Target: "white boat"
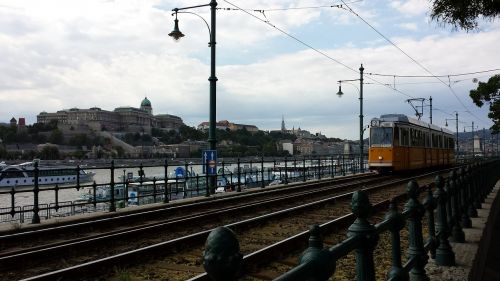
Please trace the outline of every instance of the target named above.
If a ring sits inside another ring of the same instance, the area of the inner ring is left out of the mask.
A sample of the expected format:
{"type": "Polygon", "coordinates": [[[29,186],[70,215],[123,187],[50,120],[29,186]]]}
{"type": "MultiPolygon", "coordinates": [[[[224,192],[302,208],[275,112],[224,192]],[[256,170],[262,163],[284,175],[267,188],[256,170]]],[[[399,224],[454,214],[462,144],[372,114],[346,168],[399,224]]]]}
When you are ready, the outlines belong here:
{"type": "MultiPolygon", "coordinates": [[[[89,182],[93,180],[94,173],[85,171],[80,168],[78,177],[76,167],[70,166],[45,166],[39,165],[38,168],[39,171],[38,180],[39,185],[50,185],[61,184],[76,183],[79,179],[80,183],[89,182]]],[[[12,165],[0,165],[0,187],[33,186],[35,182],[35,171],[34,162],[27,162],[22,164],[12,165]]]]}

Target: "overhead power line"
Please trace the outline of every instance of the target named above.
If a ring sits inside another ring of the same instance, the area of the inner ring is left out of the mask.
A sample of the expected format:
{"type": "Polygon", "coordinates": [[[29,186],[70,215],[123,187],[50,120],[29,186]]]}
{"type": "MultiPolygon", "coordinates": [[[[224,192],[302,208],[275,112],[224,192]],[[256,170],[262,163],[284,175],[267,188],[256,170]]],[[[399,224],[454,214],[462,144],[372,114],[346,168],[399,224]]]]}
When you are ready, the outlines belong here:
{"type": "Polygon", "coordinates": [[[439,75],[432,76],[428,75],[405,75],[389,74],[371,73],[366,73],[367,75],[380,76],[392,77],[405,78],[424,78],[445,77],[450,77],[461,76],[478,74],[492,72],[496,71],[500,71],[500,68],[496,68],[498,69],[493,69],[480,71],[464,73],[455,74],[439,75]]]}
{"type": "MultiPolygon", "coordinates": [[[[360,73],[357,70],[343,63],[320,50],[303,41],[295,36],[290,34],[278,27],[268,21],[267,18],[264,20],[250,13],[250,11],[254,11],[256,10],[243,9],[232,3],[227,0],[223,1],[236,8],[235,10],[239,10],[247,14],[268,25],[277,30],[283,34],[305,46],[310,49],[327,58],[335,62],[356,73],[360,73]]],[[[398,93],[410,98],[414,98],[412,96],[405,93],[397,89],[392,87],[388,84],[383,83],[375,79],[370,77],[365,78],[368,79],[378,84],[386,87],[398,93]]]]}
{"type": "Polygon", "coordinates": [[[479,121],[486,123],[482,119],[473,114],[458,96],[452,87],[444,81],[434,74],[428,69],[415,59],[412,57],[398,46],[387,37],[379,31],[373,26],[369,23],[357,13],[343,0],[340,0],[343,4],[351,13],[355,15],[383,38],[392,45],[421,68],[431,75],[433,77],[437,79],[448,88],[458,101],[464,107],[468,113],[479,121]]]}

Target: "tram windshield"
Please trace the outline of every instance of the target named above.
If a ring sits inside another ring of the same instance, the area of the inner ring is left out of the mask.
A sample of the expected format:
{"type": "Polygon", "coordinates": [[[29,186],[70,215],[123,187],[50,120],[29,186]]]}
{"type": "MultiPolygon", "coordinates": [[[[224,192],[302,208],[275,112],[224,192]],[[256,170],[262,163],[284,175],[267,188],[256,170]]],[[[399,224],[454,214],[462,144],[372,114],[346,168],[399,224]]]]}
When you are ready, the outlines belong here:
{"type": "Polygon", "coordinates": [[[374,127],[376,128],[371,128],[370,143],[371,146],[380,147],[387,147],[392,145],[393,133],[393,128],[389,127],[374,127]]]}

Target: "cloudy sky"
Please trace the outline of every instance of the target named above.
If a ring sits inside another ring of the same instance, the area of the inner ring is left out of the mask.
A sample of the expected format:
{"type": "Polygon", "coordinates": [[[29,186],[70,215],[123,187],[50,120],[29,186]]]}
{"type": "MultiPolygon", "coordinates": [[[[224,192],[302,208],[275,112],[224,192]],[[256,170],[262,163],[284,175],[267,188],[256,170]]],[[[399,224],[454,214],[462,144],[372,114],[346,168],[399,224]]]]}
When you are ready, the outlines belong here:
{"type": "MultiPolygon", "coordinates": [[[[342,84],[343,97],[337,97],[338,80],[359,78],[358,68],[362,62],[365,69],[364,104],[365,125],[371,118],[387,113],[415,114],[406,100],[410,98],[433,98],[433,124],[444,125],[446,118],[454,118],[454,111],[459,112],[460,130],[473,121],[481,128],[491,126],[487,116],[488,108],[477,108],[468,97],[469,90],[475,87],[473,77],[483,81],[500,71],[460,76],[447,75],[474,72],[500,68],[500,21],[481,22],[479,30],[468,33],[432,22],[429,18],[428,0],[376,1],[346,1],[354,13],[341,8],[323,7],[341,4],[338,0],[218,0],[219,8],[217,13],[217,120],[227,119],[232,122],[257,125],[261,130],[279,129],[283,115],[288,128],[298,127],[333,137],[357,139],[359,130],[359,82],[342,84]],[[403,78],[397,75],[432,75],[446,77],[403,78]],[[248,11],[234,10],[237,6],[248,11]],[[263,14],[253,10],[266,10],[263,14]]],[[[210,55],[208,30],[201,19],[191,14],[178,14],[180,29],[186,36],[176,43],[166,35],[173,29],[172,8],[208,3],[192,0],[107,0],[0,0],[0,122],[7,122],[12,117],[26,117],[28,123],[36,122],[36,115],[42,111],[52,112],[73,107],[88,108],[95,106],[108,110],[121,106],[138,106],[145,95],[151,100],[154,113],[166,113],[181,116],[186,124],[194,126],[208,119],[210,55]]],[[[190,10],[210,21],[209,7],[190,10]]],[[[429,119],[429,107],[424,107],[424,121],[429,119]]]]}

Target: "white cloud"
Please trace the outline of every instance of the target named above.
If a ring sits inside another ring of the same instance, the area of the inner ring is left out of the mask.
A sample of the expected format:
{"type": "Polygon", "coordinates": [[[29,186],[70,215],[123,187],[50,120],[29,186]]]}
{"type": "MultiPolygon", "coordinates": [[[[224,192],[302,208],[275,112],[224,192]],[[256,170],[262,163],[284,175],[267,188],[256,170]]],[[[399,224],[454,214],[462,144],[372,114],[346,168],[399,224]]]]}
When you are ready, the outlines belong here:
{"type": "Polygon", "coordinates": [[[430,2],[426,0],[408,0],[406,1],[391,1],[390,5],[404,15],[409,16],[421,15],[426,13],[426,12],[430,10],[430,2]]]}
{"type": "MultiPolygon", "coordinates": [[[[0,102],[6,106],[0,107],[0,122],[8,121],[12,117],[27,117],[29,122],[34,122],[37,114],[43,110],[51,112],[64,108],[97,106],[109,110],[126,105],[137,106],[146,94],[152,102],[154,112],[180,115],[190,126],[206,120],[208,115],[209,75],[209,61],[208,36],[203,22],[191,15],[181,15],[180,27],[187,37],[176,44],[166,36],[172,29],[173,19],[167,10],[175,6],[190,6],[192,1],[86,1],[82,2],[44,1],[8,1],[13,8],[0,7],[0,102]],[[159,5],[164,9],[151,8],[159,5]]],[[[344,97],[338,98],[335,94],[338,90],[337,79],[358,79],[357,69],[362,62],[368,73],[427,74],[392,46],[378,44],[362,45],[357,37],[350,37],[336,49],[324,47],[323,52],[353,68],[353,72],[308,49],[287,53],[280,49],[264,57],[250,58],[246,64],[230,63],[217,66],[217,119],[227,119],[235,122],[254,124],[263,129],[278,129],[284,113],[288,127],[299,127],[313,131],[321,131],[329,136],[357,139],[358,91],[352,85],[343,84],[344,97]]],[[[497,67],[498,55],[496,48],[499,44],[500,28],[493,26],[487,31],[468,34],[455,33],[451,35],[429,36],[419,40],[409,37],[392,39],[404,50],[436,74],[473,71],[497,67]]],[[[221,48],[227,53],[254,49],[281,35],[265,25],[239,11],[219,11],[217,35],[219,56],[221,48]]],[[[412,113],[411,108],[404,102],[407,97],[373,83],[366,75],[364,120],[389,112],[412,113]]],[[[395,86],[403,92],[416,97],[433,96],[436,107],[451,111],[464,110],[445,86],[437,84],[411,86],[402,84],[404,79],[397,79],[395,86]]],[[[324,14],[339,16],[340,12],[334,9],[325,11],[298,10],[291,13],[266,13],[268,19],[287,30],[325,21],[324,14]]],[[[289,0],[266,1],[252,0],[248,1],[234,1],[249,8],[292,7],[289,0]]],[[[478,109],[469,101],[468,92],[473,85],[468,81],[456,85],[456,91],[464,103],[477,115],[485,116],[485,109],[478,109]]],[[[314,6],[325,2],[304,0],[292,3],[297,6],[314,6]]],[[[376,22],[377,12],[367,9],[366,13],[371,22],[376,22]]],[[[200,14],[209,20],[208,9],[199,9],[200,14]]],[[[382,83],[394,83],[392,79],[375,78],[382,83]]],[[[297,44],[287,38],[283,38],[282,44],[297,44]]],[[[330,39],[324,33],[311,35],[330,39]]],[[[229,6],[220,0],[219,6],[229,6]]]]}
{"type": "Polygon", "coordinates": [[[407,30],[414,31],[418,30],[418,27],[416,23],[403,23],[399,24],[399,28],[400,27],[403,29],[407,30]]]}

